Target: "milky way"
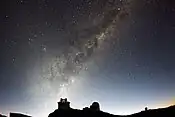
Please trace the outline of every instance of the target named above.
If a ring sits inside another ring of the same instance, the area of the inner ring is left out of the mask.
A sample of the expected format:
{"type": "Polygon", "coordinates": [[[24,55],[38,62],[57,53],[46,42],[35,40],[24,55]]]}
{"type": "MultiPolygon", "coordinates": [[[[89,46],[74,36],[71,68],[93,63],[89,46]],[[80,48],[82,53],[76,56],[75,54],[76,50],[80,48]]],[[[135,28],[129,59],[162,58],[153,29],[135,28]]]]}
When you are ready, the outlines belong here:
{"type": "MultiPolygon", "coordinates": [[[[88,63],[89,62],[93,61],[93,57],[97,55],[99,51],[103,51],[103,55],[100,55],[101,59],[105,59],[105,54],[109,48],[104,46],[106,46],[106,44],[110,45],[110,42],[117,42],[116,38],[112,40],[111,39],[114,34],[116,36],[117,23],[120,23],[120,20],[123,20],[124,18],[128,18],[130,14],[129,13],[128,4],[131,2],[125,1],[117,1],[113,0],[115,1],[106,1],[106,2],[102,4],[99,1],[96,3],[96,1],[91,3],[92,4],[92,8],[94,14],[88,16],[91,23],[89,23],[87,27],[82,25],[86,24],[86,20],[84,20],[78,25],[68,30],[72,30],[71,34],[67,37],[70,40],[68,45],[65,49],[59,50],[59,54],[50,55],[53,56],[42,63],[42,69],[40,82],[48,82],[49,87],[51,87],[50,91],[51,90],[58,90],[57,93],[61,96],[65,96],[63,91],[62,93],[64,94],[60,94],[60,89],[67,88],[74,83],[78,79],[78,75],[83,71],[87,71],[93,66],[89,66],[88,63]],[[99,5],[101,4],[100,9],[100,12],[94,8],[93,9],[93,4],[98,4],[99,5]],[[97,13],[97,15],[93,15],[96,13],[97,13]]],[[[45,86],[43,87],[39,87],[42,88],[46,87],[48,91],[48,86],[43,85],[45,86]]],[[[46,57],[48,56],[43,56],[46,57]]]]}
{"type": "Polygon", "coordinates": [[[102,105],[100,108],[105,111],[115,114],[129,114],[140,111],[146,106],[152,108],[163,107],[160,105],[166,105],[173,102],[174,98],[174,94],[175,82],[174,78],[175,74],[174,66],[175,52],[174,30],[175,12],[172,0],[80,0],[5,0],[2,4],[0,23],[0,78],[0,110],[6,114],[12,111],[16,111],[30,114],[37,117],[45,117],[57,107],[56,102],[62,97],[67,97],[71,103],[71,107],[76,108],[82,108],[91,104],[92,101],[97,101],[102,105]]]}

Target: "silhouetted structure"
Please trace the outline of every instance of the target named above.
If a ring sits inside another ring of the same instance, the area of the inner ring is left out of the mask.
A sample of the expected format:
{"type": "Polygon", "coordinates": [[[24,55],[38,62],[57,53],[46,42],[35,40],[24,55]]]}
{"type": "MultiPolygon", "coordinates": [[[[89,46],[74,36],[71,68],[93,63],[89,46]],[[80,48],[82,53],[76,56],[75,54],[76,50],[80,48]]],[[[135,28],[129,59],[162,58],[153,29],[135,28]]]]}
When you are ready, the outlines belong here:
{"type": "Polygon", "coordinates": [[[70,102],[67,101],[67,98],[63,99],[61,98],[59,103],[58,101],[58,109],[64,109],[65,110],[70,109],[70,102]]]}
{"type": "Polygon", "coordinates": [[[130,117],[175,117],[175,106],[171,106],[167,108],[166,108],[152,109],[154,110],[150,109],[147,109],[147,111],[144,111],[130,115],[127,116],[130,117]]]}
{"type": "Polygon", "coordinates": [[[90,109],[96,111],[100,111],[100,106],[98,102],[93,102],[91,106],[90,105],[90,109]]]}
{"type": "Polygon", "coordinates": [[[149,108],[145,107],[145,111],[149,110],[147,109],[149,108]]]}
{"type": "Polygon", "coordinates": [[[10,117],[32,117],[30,116],[18,113],[10,113],[10,117]]]}
{"type": "Polygon", "coordinates": [[[87,107],[83,108],[83,110],[90,110],[88,109],[90,108],[87,107]]]}
{"type": "MultiPolygon", "coordinates": [[[[70,102],[67,101],[67,99],[62,99],[61,97],[60,102],[58,102],[58,110],[57,108],[54,112],[50,113],[48,117],[175,117],[175,106],[171,106],[166,108],[154,109],[149,109],[146,107],[145,106],[145,111],[141,111],[141,112],[130,115],[123,116],[115,115],[104,112],[100,110],[100,104],[97,102],[93,102],[89,109],[89,107],[82,108],[84,109],[82,110],[74,109],[70,107],[70,102]]],[[[10,113],[10,116],[8,117],[32,117],[30,116],[18,113],[10,113]]],[[[0,117],[6,117],[8,116],[1,115],[0,113],[0,117]]]]}
{"type": "Polygon", "coordinates": [[[2,115],[0,113],[0,117],[6,117],[8,116],[2,115]]]}

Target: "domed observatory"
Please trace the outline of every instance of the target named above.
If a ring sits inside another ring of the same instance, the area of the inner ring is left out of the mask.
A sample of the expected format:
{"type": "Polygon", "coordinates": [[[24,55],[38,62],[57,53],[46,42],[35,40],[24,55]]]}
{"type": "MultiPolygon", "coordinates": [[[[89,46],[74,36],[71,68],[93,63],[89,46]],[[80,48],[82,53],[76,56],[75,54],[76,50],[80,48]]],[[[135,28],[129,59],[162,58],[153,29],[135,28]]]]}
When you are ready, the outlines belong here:
{"type": "Polygon", "coordinates": [[[90,105],[90,109],[96,111],[100,111],[100,106],[98,102],[93,102],[91,106],[90,105]]]}

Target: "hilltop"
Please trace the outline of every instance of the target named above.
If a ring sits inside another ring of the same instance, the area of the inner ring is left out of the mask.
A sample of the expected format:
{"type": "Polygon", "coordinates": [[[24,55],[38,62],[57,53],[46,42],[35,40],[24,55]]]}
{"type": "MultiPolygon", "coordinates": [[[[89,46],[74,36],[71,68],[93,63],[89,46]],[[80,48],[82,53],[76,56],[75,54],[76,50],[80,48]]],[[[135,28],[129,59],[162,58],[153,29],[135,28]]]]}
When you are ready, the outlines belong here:
{"type": "Polygon", "coordinates": [[[98,102],[94,102],[90,107],[90,108],[87,107],[82,110],[74,109],[73,109],[68,105],[71,103],[66,100],[68,99],[61,99],[59,103],[58,101],[58,110],[57,108],[54,112],[50,113],[48,117],[65,117],[63,116],[70,117],[89,117],[93,116],[98,117],[152,117],[150,116],[157,117],[175,117],[175,106],[168,107],[166,108],[154,109],[150,110],[146,108],[145,109],[145,110],[138,113],[137,113],[130,115],[123,116],[110,114],[102,111],[101,112],[99,104],[98,102]]]}
{"type": "MultiPolygon", "coordinates": [[[[58,109],[57,109],[48,115],[48,117],[93,117],[91,116],[98,117],[175,117],[175,105],[166,108],[152,109],[145,108],[145,110],[134,114],[122,116],[123,115],[115,115],[105,112],[104,113],[101,109],[100,111],[100,104],[97,102],[93,102],[91,106],[90,104],[90,107],[86,107],[81,110],[71,108],[70,106],[70,102],[66,99],[62,99],[61,97],[60,102],[58,102],[58,109]]],[[[9,113],[10,117],[32,117],[30,116],[18,113],[9,113]]],[[[0,117],[6,117],[8,116],[4,116],[0,114],[0,117]]]]}

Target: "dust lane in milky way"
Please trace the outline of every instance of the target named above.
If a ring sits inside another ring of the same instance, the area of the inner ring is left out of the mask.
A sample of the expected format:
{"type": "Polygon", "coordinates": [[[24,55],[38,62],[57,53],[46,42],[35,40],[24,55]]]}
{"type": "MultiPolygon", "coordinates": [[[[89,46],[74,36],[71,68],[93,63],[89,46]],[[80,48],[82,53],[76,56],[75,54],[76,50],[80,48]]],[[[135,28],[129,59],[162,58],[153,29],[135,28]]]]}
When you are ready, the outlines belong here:
{"type": "Polygon", "coordinates": [[[30,114],[39,117],[45,117],[57,107],[56,103],[60,97],[68,97],[72,107],[77,108],[82,108],[90,105],[92,101],[99,101],[101,105],[101,109],[108,112],[116,114],[129,114],[140,111],[146,106],[150,108],[155,108],[173,104],[174,100],[174,96],[175,83],[174,76],[175,42],[174,27],[175,15],[173,2],[170,0],[87,0],[61,0],[57,1],[41,0],[36,1],[34,0],[4,0],[5,2],[1,4],[2,6],[0,22],[1,27],[0,34],[0,56],[0,110],[6,113],[10,111],[16,111],[30,114]]]}
{"type": "MultiPolygon", "coordinates": [[[[121,1],[114,1],[114,3],[107,2],[103,5],[99,14],[98,12],[100,11],[94,11],[99,15],[95,16],[92,12],[92,16],[87,16],[91,18],[90,21],[91,23],[87,27],[83,27],[83,24],[85,24],[86,20],[83,20],[82,25],[73,27],[73,32],[69,35],[70,41],[71,39],[70,44],[66,48],[62,50],[60,49],[61,52],[56,54],[57,55],[51,55],[51,59],[50,57],[48,60],[47,55],[44,55],[42,59],[46,58],[42,64],[43,73],[41,74],[39,82],[49,82],[48,87],[44,85],[43,89],[45,86],[47,90],[48,88],[49,87],[53,87],[52,91],[53,90],[60,90],[67,88],[78,79],[77,76],[81,71],[88,71],[89,66],[87,62],[93,61],[93,56],[101,49],[103,49],[103,54],[104,54],[107,49],[107,48],[104,43],[108,43],[108,45],[111,41],[115,42],[117,40],[110,40],[114,34],[117,28],[117,23],[120,23],[121,18],[125,18],[129,17],[129,9],[127,9],[128,5],[128,3],[121,1]]],[[[104,55],[99,55],[104,59],[104,55]]],[[[95,3],[93,4],[97,4],[99,3],[95,3]]],[[[92,8],[92,10],[94,9],[96,8],[92,8]]],[[[59,91],[58,92],[60,95],[59,91]]],[[[62,96],[65,94],[61,95],[62,96]]]]}

